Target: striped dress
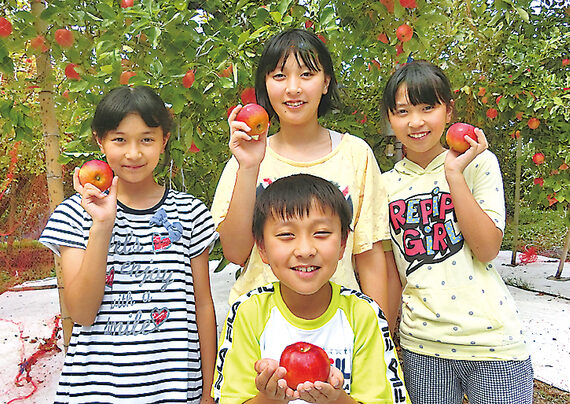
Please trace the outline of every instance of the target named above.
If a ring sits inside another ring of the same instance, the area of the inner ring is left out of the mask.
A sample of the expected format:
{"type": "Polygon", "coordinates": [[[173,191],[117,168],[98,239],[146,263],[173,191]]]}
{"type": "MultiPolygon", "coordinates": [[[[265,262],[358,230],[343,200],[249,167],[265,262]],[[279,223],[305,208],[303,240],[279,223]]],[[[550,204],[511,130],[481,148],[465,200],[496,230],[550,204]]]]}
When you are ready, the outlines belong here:
{"type": "MultiPolygon", "coordinates": [[[[202,377],[192,275],[190,261],[212,245],[217,236],[210,213],[203,203],[191,195],[167,189],[160,203],[150,209],[134,210],[118,202],[117,214],[108,253],[105,291],[102,303],[92,326],[82,326],[75,324],[56,395],[55,403],[114,403],[118,402],[153,403],[198,402],[202,394],[202,377]]],[[[86,249],[92,219],[80,205],[80,197],[77,193],[60,204],[50,218],[39,240],[59,255],[61,246],[86,249]]]]}

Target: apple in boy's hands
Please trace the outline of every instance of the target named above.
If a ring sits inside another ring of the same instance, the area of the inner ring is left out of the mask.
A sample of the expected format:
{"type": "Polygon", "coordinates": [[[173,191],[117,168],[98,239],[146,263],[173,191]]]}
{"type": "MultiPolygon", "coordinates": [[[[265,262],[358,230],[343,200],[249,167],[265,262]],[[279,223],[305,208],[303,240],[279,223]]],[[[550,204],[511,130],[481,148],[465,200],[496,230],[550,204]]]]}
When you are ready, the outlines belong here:
{"type": "Polygon", "coordinates": [[[84,186],[89,182],[101,190],[102,192],[108,189],[111,185],[113,178],[113,172],[109,165],[105,162],[100,160],[89,160],[82,165],[78,174],[80,184],[84,186]]]}
{"type": "Polygon", "coordinates": [[[463,123],[456,123],[450,126],[446,134],[446,141],[450,148],[455,151],[462,153],[469,149],[470,145],[464,138],[465,134],[471,138],[477,142],[477,137],[474,131],[475,127],[469,124],[463,123]]]}
{"type": "Polygon", "coordinates": [[[259,135],[263,134],[267,129],[269,122],[269,117],[266,111],[263,107],[255,103],[251,103],[246,105],[237,113],[236,120],[246,123],[251,129],[247,134],[252,138],[256,140],[259,138],[259,135]]]}
{"type": "Polygon", "coordinates": [[[317,381],[327,382],[329,376],[330,368],[332,361],[321,347],[305,342],[297,342],[286,347],[281,354],[279,366],[284,367],[287,371],[284,378],[291,389],[295,390],[299,384],[308,381],[313,383],[317,381]]]}

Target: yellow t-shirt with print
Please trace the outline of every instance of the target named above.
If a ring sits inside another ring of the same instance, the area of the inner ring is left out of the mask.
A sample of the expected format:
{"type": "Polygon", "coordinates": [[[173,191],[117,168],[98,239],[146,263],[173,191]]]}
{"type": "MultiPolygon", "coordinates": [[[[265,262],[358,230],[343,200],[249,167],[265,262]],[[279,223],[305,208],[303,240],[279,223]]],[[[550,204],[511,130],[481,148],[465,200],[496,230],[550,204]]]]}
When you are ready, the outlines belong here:
{"type": "MultiPolygon", "coordinates": [[[[387,202],[386,191],[379,167],[370,147],[363,139],[344,133],[339,144],[327,155],[317,160],[309,162],[298,162],[280,156],[268,146],[265,157],[260,166],[257,193],[271,182],[279,178],[300,173],[310,174],[324,178],[336,184],[346,197],[352,209],[352,220],[351,227],[354,231],[349,234],[344,255],[331,281],[355,290],[360,290],[355,274],[352,256],[369,250],[375,242],[389,238],[387,202]]],[[[242,273],[231,289],[229,297],[230,304],[241,295],[257,287],[276,281],[271,269],[261,261],[257,248],[254,246],[242,273]]],[[[219,225],[226,216],[235,183],[238,166],[237,161],[233,156],[225,167],[217,187],[211,211],[215,224],[219,225]]]]}

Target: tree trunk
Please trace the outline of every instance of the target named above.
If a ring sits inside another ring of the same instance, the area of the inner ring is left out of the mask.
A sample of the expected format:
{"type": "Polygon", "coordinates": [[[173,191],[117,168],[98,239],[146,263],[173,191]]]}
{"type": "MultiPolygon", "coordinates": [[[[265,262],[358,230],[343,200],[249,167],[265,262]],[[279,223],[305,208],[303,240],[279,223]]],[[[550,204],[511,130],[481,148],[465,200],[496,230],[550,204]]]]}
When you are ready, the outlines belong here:
{"type": "Polygon", "coordinates": [[[514,207],[513,226],[512,252],[511,261],[512,266],[517,266],[516,256],[518,243],[519,231],[520,203],[521,174],[522,166],[521,158],[522,150],[522,139],[520,136],[517,138],[516,153],[516,162],[515,185],[514,207]]]}
{"type": "MultiPolygon", "coordinates": [[[[57,205],[63,201],[64,197],[61,166],[58,162],[60,151],[60,138],[53,96],[54,85],[52,79],[52,71],[50,63],[50,52],[46,51],[38,54],[36,59],[37,69],[37,84],[41,89],[39,100],[41,112],[41,118],[45,149],[46,163],[46,173],[49,199],[50,203],[50,210],[53,211],[57,205]]],[[[65,351],[69,344],[73,323],[64,304],[63,297],[63,286],[61,264],[59,257],[55,256],[54,260],[55,264],[58,288],[65,351]]],[[[37,34],[45,36],[47,31],[47,24],[39,16],[46,7],[42,2],[31,0],[31,7],[32,13],[36,18],[35,26],[37,34]]]]}
{"type": "MultiPolygon", "coordinates": [[[[557,271],[555,275],[555,279],[561,280],[562,273],[565,263],[569,248],[570,248],[570,228],[567,228],[567,232],[563,249],[561,253],[559,265],[557,271]]],[[[570,216],[570,207],[568,204],[567,206],[566,213],[567,217],[570,216]]]]}

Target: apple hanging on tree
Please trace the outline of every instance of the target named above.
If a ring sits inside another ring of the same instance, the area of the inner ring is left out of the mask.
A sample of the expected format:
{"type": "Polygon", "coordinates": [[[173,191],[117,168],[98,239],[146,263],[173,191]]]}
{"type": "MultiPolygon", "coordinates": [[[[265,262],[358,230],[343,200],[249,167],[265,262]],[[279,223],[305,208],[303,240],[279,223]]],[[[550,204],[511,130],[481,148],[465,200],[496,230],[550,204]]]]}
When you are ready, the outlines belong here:
{"type": "Polygon", "coordinates": [[[72,46],[74,42],[73,32],[67,29],[62,28],[55,31],[54,37],[56,41],[61,47],[68,48],[72,46]]]}
{"type": "Polygon", "coordinates": [[[417,8],[416,0],[399,0],[401,6],[405,8],[409,8],[412,9],[417,8]]]}
{"type": "Polygon", "coordinates": [[[111,185],[113,178],[113,172],[109,165],[105,162],[100,160],[89,160],[82,165],[78,174],[80,184],[84,186],[88,183],[92,184],[101,190],[102,192],[108,189],[111,185]]]}
{"type": "Polygon", "coordinates": [[[73,63],[68,63],[70,64],[67,64],[64,70],[65,76],[70,79],[76,80],[80,80],[81,78],[79,74],[74,68],[78,66],[77,65],[73,63]]]}
{"type": "Polygon", "coordinates": [[[539,152],[538,152],[534,154],[532,158],[532,161],[537,165],[543,164],[545,161],[545,157],[543,153],[539,152]]]}
{"type": "Polygon", "coordinates": [[[406,41],[412,40],[411,39],[413,35],[413,28],[406,24],[401,24],[396,30],[396,35],[399,40],[403,42],[408,42],[406,41]]]}
{"type": "Polygon", "coordinates": [[[134,5],[134,0],[121,0],[120,7],[122,8],[126,8],[133,7],[134,5]]]}
{"type": "Polygon", "coordinates": [[[195,78],[195,71],[193,70],[188,70],[184,76],[182,80],[182,85],[186,88],[191,88],[194,82],[195,78]]]}
{"type": "Polygon", "coordinates": [[[533,130],[538,128],[539,124],[540,126],[540,121],[539,119],[535,117],[531,117],[528,121],[527,124],[529,128],[533,130]]]}
{"type": "Polygon", "coordinates": [[[12,25],[10,21],[3,17],[0,17],[0,37],[7,37],[12,33],[13,29],[12,25]]]}
{"type": "Polygon", "coordinates": [[[241,101],[243,105],[249,104],[253,104],[257,103],[255,91],[255,89],[251,87],[247,87],[249,88],[244,89],[240,95],[241,101]]]}
{"type": "Polygon", "coordinates": [[[129,71],[125,71],[121,73],[119,81],[121,85],[128,85],[129,81],[130,78],[136,76],[137,73],[135,72],[129,71]]]}
{"type": "Polygon", "coordinates": [[[295,390],[299,384],[309,381],[313,383],[317,381],[327,382],[329,375],[332,361],[321,347],[307,342],[297,342],[286,347],[281,354],[279,366],[284,367],[287,371],[284,378],[291,389],[295,390]]]}
{"type": "Polygon", "coordinates": [[[498,116],[498,112],[497,109],[493,108],[489,108],[486,113],[486,114],[489,119],[493,119],[497,117],[498,116]]]}
{"type": "Polygon", "coordinates": [[[251,130],[247,133],[252,138],[256,140],[259,138],[259,135],[263,134],[267,129],[269,122],[269,117],[265,109],[261,106],[257,104],[247,104],[238,112],[235,119],[242,122],[246,123],[251,130]]]}

